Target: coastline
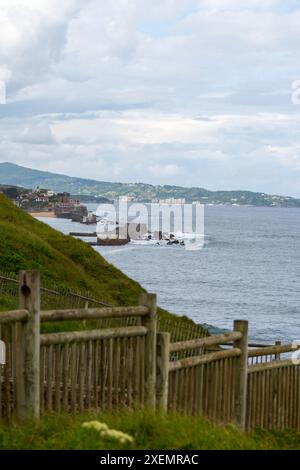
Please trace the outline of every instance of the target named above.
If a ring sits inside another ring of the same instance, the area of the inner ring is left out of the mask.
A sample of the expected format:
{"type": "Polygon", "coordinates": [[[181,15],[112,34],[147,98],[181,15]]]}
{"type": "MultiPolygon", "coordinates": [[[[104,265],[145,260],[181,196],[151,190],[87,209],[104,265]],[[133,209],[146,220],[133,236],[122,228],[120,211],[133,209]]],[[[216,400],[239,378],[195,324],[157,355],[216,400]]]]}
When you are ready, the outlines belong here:
{"type": "Polygon", "coordinates": [[[30,215],[35,218],[40,217],[51,218],[55,218],[55,213],[53,212],[46,211],[42,212],[29,212],[29,216],[30,215]]]}

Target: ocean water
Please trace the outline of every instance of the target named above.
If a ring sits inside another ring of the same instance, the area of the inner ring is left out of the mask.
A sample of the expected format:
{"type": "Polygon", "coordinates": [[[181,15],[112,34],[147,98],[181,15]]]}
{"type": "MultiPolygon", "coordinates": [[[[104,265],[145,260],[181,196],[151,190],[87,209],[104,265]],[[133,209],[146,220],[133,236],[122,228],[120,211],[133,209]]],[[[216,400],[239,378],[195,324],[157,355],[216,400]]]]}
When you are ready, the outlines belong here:
{"type": "MultiPolygon", "coordinates": [[[[157,293],[159,305],[173,312],[186,315],[198,322],[213,325],[222,329],[231,329],[234,319],[249,319],[250,337],[252,341],[271,342],[278,340],[287,341],[300,340],[300,209],[210,206],[205,209],[205,247],[199,251],[187,251],[183,247],[171,246],[149,246],[129,245],[122,248],[100,247],[95,248],[110,262],[143,285],[148,291],[157,293]]],[[[65,233],[72,231],[93,231],[96,227],[88,227],[61,219],[43,219],[46,223],[65,233]]]]}

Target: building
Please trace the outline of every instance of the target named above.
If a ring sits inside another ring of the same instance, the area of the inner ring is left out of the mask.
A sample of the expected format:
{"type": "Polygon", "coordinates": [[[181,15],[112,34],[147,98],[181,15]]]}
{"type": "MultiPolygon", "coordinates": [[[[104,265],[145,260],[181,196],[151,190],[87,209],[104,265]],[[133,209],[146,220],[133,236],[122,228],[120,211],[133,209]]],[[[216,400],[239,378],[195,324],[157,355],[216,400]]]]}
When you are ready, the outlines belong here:
{"type": "Polygon", "coordinates": [[[186,199],[184,198],[180,198],[178,199],[174,198],[171,198],[167,199],[159,200],[159,204],[166,204],[170,205],[177,204],[182,205],[186,204],[186,199]]]}

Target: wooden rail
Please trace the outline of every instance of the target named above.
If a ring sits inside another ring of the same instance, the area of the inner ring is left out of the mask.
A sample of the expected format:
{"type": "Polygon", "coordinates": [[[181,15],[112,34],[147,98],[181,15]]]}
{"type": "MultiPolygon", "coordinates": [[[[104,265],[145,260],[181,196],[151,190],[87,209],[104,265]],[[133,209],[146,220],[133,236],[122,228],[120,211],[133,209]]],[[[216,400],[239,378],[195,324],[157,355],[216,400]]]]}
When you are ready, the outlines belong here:
{"type": "Polygon", "coordinates": [[[265,347],[253,349],[248,350],[248,357],[255,357],[272,355],[276,355],[284,353],[293,352],[299,349],[300,345],[286,344],[287,345],[282,345],[265,347]]]}
{"type": "Polygon", "coordinates": [[[61,345],[79,342],[119,338],[141,337],[147,335],[147,328],[143,327],[127,327],[125,328],[118,328],[99,330],[93,330],[76,332],[66,333],[60,333],[44,334],[40,335],[40,342],[41,346],[46,346],[57,344],[61,344],[61,345]]]}
{"type": "Polygon", "coordinates": [[[186,341],[174,343],[170,344],[170,352],[177,352],[191,349],[195,349],[202,348],[229,343],[230,343],[236,340],[241,339],[242,335],[240,332],[230,332],[232,333],[227,333],[219,335],[209,337],[186,341]]]}
{"type": "Polygon", "coordinates": [[[0,314],[0,325],[12,323],[19,322],[27,321],[29,317],[29,313],[28,311],[23,309],[24,310],[21,310],[6,312],[0,314]]]}
{"type": "Polygon", "coordinates": [[[197,366],[203,364],[209,363],[223,359],[234,357],[239,357],[241,354],[241,350],[237,348],[233,348],[225,351],[221,351],[212,353],[204,354],[203,356],[193,357],[188,358],[173,362],[170,363],[169,370],[172,371],[177,370],[184,369],[197,366]]]}
{"type": "Polygon", "coordinates": [[[41,312],[41,321],[44,322],[60,321],[83,320],[91,320],[112,318],[135,317],[141,317],[149,315],[149,308],[142,306],[135,307],[111,307],[107,308],[87,309],[72,309],[44,311],[41,312]]]}
{"type": "Polygon", "coordinates": [[[285,360],[284,360],[269,362],[251,365],[248,368],[248,372],[249,374],[259,372],[266,371],[274,369],[278,369],[293,366],[294,364],[293,360],[291,359],[287,359],[285,360]]]}

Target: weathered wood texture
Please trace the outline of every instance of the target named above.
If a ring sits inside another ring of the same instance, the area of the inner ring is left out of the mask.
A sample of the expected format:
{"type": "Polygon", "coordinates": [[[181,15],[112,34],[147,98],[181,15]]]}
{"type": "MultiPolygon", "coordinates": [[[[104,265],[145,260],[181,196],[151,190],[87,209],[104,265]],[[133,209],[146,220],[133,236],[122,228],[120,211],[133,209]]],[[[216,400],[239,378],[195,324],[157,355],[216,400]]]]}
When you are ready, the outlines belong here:
{"type": "Polygon", "coordinates": [[[23,311],[20,311],[20,316],[12,314],[8,322],[9,316],[6,312],[6,319],[3,325],[0,324],[0,340],[4,342],[5,364],[0,364],[0,422],[3,421],[8,422],[15,418],[21,418],[22,387],[23,381],[22,356],[21,341],[23,324],[16,320],[18,317],[23,319],[23,311]]]}
{"type": "Polygon", "coordinates": [[[246,425],[246,403],[247,385],[247,381],[248,373],[247,375],[248,357],[248,322],[243,320],[235,320],[234,323],[234,331],[242,334],[241,338],[236,340],[234,343],[234,347],[240,349],[241,353],[238,360],[237,365],[235,385],[235,419],[240,430],[245,431],[246,425]]]}
{"type": "Polygon", "coordinates": [[[260,428],[279,430],[290,429],[300,431],[300,366],[294,364],[290,361],[279,361],[265,365],[252,366],[249,370],[248,378],[247,401],[247,421],[246,426],[248,430],[260,428]]]}
{"type": "Polygon", "coordinates": [[[78,342],[82,341],[108,339],[127,337],[146,336],[147,334],[147,328],[143,327],[128,327],[126,328],[119,328],[99,330],[82,331],[78,332],[62,333],[45,334],[41,335],[40,339],[40,343],[42,346],[58,344],[62,344],[78,342]]]}
{"type": "Polygon", "coordinates": [[[145,378],[144,376],[145,384],[145,402],[147,407],[150,408],[155,409],[156,405],[156,351],[157,343],[156,345],[157,337],[157,298],[156,294],[142,294],[140,298],[140,305],[149,308],[149,314],[142,318],[142,324],[147,330],[147,334],[145,340],[145,378]]]}
{"type": "MultiPolygon", "coordinates": [[[[300,367],[290,358],[284,358],[282,354],[294,352],[298,346],[277,344],[273,346],[246,350],[247,332],[247,325],[243,322],[235,322],[235,328],[239,330],[240,335],[236,339],[234,343],[235,347],[221,351],[211,352],[207,351],[200,355],[169,362],[168,410],[174,410],[186,414],[200,415],[214,422],[225,424],[237,422],[240,428],[250,431],[256,428],[261,428],[279,430],[289,429],[300,430],[300,367]],[[252,366],[248,356],[257,360],[252,366]]],[[[190,347],[203,344],[203,340],[194,342],[170,344],[170,351],[183,351],[185,346],[190,347]]],[[[215,337],[214,344],[218,344],[215,337]]]]}
{"type": "Polygon", "coordinates": [[[38,418],[40,411],[40,396],[39,389],[40,367],[40,275],[38,271],[20,271],[19,298],[19,307],[28,311],[28,318],[23,327],[21,342],[21,372],[20,376],[21,382],[20,389],[20,412],[22,418],[38,418]]]}
{"type": "Polygon", "coordinates": [[[171,344],[169,348],[171,352],[169,366],[168,409],[186,414],[198,415],[217,423],[225,424],[240,420],[240,409],[237,409],[237,398],[240,404],[241,394],[246,395],[240,384],[241,378],[245,379],[245,371],[247,367],[247,358],[245,352],[245,345],[247,345],[247,329],[244,322],[239,330],[240,324],[236,323],[236,331],[208,338],[179,343],[171,344]],[[185,348],[196,351],[198,347],[203,348],[200,355],[196,352],[194,356],[175,360],[171,353],[183,352],[185,348]],[[209,352],[208,347],[213,346],[219,346],[233,341],[235,347],[209,352]]]}
{"type": "Polygon", "coordinates": [[[242,333],[237,331],[236,332],[232,332],[214,336],[186,341],[175,343],[170,344],[170,352],[178,352],[183,351],[188,349],[207,348],[214,345],[221,345],[232,342],[238,340],[242,338],[242,333]]]}
{"type": "Polygon", "coordinates": [[[80,412],[84,410],[115,409],[126,407],[144,406],[144,385],[142,369],[145,346],[145,334],[141,336],[111,336],[77,341],[61,343],[45,344],[41,345],[41,371],[40,384],[41,406],[42,412],[49,411],[59,411],[80,412]]]}
{"type": "Polygon", "coordinates": [[[167,412],[168,406],[168,398],[169,380],[170,358],[170,333],[157,333],[157,361],[156,389],[157,409],[163,412],[167,412]]]}
{"type": "Polygon", "coordinates": [[[18,311],[3,312],[0,316],[0,325],[21,321],[27,321],[29,317],[29,314],[27,310],[16,310],[18,311]]]}
{"type": "Polygon", "coordinates": [[[91,320],[100,319],[132,317],[136,317],[147,316],[150,310],[146,307],[140,306],[135,307],[116,307],[92,309],[71,309],[47,311],[41,311],[41,322],[58,321],[81,320],[91,320]]]}
{"type": "Polygon", "coordinates": [[[204,354],[200,356],[186,358],[184,359],[171,362],[170,367],[169,365],[171,371],[194,367],[198,365],[213,362],[224,358],[233,357],[238,357],[242,354],[239,348],[233,348],[228,350],[204,354]]]}
{"type": "Polygon", "coordinates": [[[170,372],[169,381],[169,410],[181,412],[187,414],[202,416],[215,422],[220,423],[229,423],[234,421],[235,416],[234,412],[235,408],[234,398],[235,382],[238,357],[233,357],[229,356],[223,359],[215,360],[211,362],[203,362],[193,367],[174,369],[170,372]]]}

